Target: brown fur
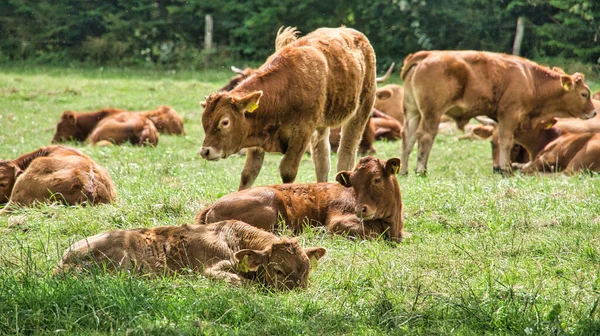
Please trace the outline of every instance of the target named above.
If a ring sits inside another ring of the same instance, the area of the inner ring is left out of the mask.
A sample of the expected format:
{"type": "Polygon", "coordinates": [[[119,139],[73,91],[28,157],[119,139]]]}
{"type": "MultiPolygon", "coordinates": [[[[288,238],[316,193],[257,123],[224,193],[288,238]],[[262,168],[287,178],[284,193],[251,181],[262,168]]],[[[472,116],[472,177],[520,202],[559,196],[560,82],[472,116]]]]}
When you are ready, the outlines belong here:
{"type": "Polygon", "coordinates": [[[158,132],[166,134],[180,135],[184,135],[186,134],[183,123],[183,118],[172,108],[168,106],[163,105],[153,110],[145,111],[140,111],[139,113],[150,119],[154,124],[158,132]]]}
{"type": "Polygon", "coordinates": [[[101,120],[108,116],[114,115],[125,111],[126,110],[111,108],[106,108],[92,112],[73,112],[69,110],[64,111],[59,121],[54,137],[53,135],[52,143],[58,143],[72,140],[82,142],[86,140],[89,135],[101,120]]]}
{"type": "MultiPolygon", "coordinates": [[[[376,149],[374,148],[375,134],[375,126],[373,122],[373,118],[369,118],[369,120],[364,130],[359,144],[358,153],[361,155],[372,155],[376,153],[376,149]]],[[[337,153],[340,142],[341,136],[341,128],[331,128],[329,136],[329,141],[332,151],[337,153]]]]}
{"type": "Polygon", "coordinates": [[[545,68],[521,57],[497,53],[470,51],[423,51],[411,55],[405,59],[402,75],[405,85],[405,121],[402,145],[403,149],[402,160],[404,164],[401,173],[407,175],[408,159],[414,143],[418,140],[418,154],[416,172],[420,174],[426,174],[429,154],[437,131],[441,115],[446,114],[458,121],[467,121],[472,117],[479,115],[486,115],[498,121],[500,146],[500,171],[510,172],[510,153],[513,143],[513,132],[521,125],[531,124],[533,119],[549,117],[567,117],[590,118],[594,116],[594,108],[590,99],[590,92],[581,74],[568,75],[545,68]]]}
{"type": "Polygon", "coordinates": [[[403,108],[404,90],[402,86],[394,84],[389,84],[377,89],[376,98],[374,105],[374,108],[392,117],[398,121],[402,126],[405,120],[403,108]]]}
{"type": "Polygon", "coordinates": [[[592,98],[598,100],[600,100],[600,91],[595,91],[597,92],[593,93],[592,98]]]}
{"type": "Polygon", "coordinates": [[[308,281],[308,276],[311,269],[311,257],[318,261],[327,251],[323,248],[302,248],[297,241],[279,237],[239,221],[225,221],[208,225],[195,225],[171,226],[113,231],[86,238],[74,244],[66,250],[56,270],[57,274],[73,269],[77,270],[88,269],[97,265],[105,265],[108,270],[121,269],[129,270],[144,274],[156,274],[182,272],[189,269],[209,277],[224,280],[237,285],[256,280],[279,290],[290,290],[297,287],[306,288],[308,281]]]}
{"type": "Polygon", "coordinates": [[[401,165],[398,158],[382,161],[369,156],[360,160],[353,172],[339,172],[336,178],[338,183],[284,184],[251,188],[226,195],[197,214],[195,220],[197,224],[210,223],[228,219],[238,219],[265,230],[275,230],[278,220],[282,219],[287,227],[299,233],[305,224],[313,226],[325,226],[329,232],[371,239],[385,235],[399,242],[403,236],[403,209],[400,189],[395,174],[401,165]]]}
{"type": "Polygon", "coordinates": [[[284,183],[293,182],[303,153],[310,143],[318,181],[326,181],[330,166],[330,160],[328,138],[329,128],[342,125],[342,134],[338,164],[338,171],[352,168],[360,139],[358,135],[362,133],[367,122],[375,96],[375,56],[371,46],[363,34],[348,28],[321,28],[287,45],[274,53],[259,70],[245,80],[228,93],[221,92],[210,95],[203,104],[205,109],[201,119],[206,136],[200,154],[209,161],[225,158],[244,148],[251,148],[242,175],[239,189],[245,189],[251,186],[260,171],[265,152],[282,152],[284,156],[280,164],[280,174],[284,183]]]}
{"type": "Polygon", "coordinates": [[[55,201],[70,205],[83,203],[92,204],[115,202],[117,198],[117,194],[109,174],[105,169],[94,162],[90,157],[75,149],[63,146],[48,146],[23,155],[12,161],[0,161],[0,204],[9,201],[3,211],[8,210],[11,205],[29,206],[36,202],[55,201]]]}
{"type": "Polygon", "coordinates": [[[374,136],[376,140],[380,140],[384,139],[389,141],[393,141],[397,140],[401,138],[402,130],[402,124],[392,117],[383,112],[373,108],[371,120],[375,132],[374,136]]]}
{"type": "Polygon", "coordinates": [[[102,141],[108,141],[115,144],[120,144],[128,142],[134,145],[147,145],[156,146],[158,142],[158,132],[153,122],[142,114],[129,112],[123,112],[118,114],[102,119],[98,124],[89,137],[90,143],[94,145],[102,141]]]}

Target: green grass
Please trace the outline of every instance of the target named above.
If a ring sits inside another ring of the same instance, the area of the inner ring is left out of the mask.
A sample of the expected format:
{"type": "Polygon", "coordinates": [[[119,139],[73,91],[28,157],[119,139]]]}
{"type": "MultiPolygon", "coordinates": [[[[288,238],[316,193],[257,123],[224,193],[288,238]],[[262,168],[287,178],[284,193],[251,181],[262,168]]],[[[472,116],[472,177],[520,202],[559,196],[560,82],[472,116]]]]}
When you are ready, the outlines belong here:
{"type": "MultiPolygon", "coordinates": [[[[90,110],[110,106],[141,110],[164,104],[173,106],[185,119],[188,137],[161,136],[157,148],[76,146],[109,170],[119,193],[119,203],[87,208],[49,205],[23,210],[0,218],[0,334],[243,334],[247,335],[396,334],[600,334],[598,305],[600,298],[600,181],[596,175],[503,178],[492,174],[489,142],[459,142],[453,134],[437,137],[430,159],[430,176],[399,178],[403,193],[407,228],[414,236],[396,247],[382,241],[361,242],[328,235],[317,229],[305,233],[299,238],[304,246],[325,246],[329,252],[312,275],[308,290],[285,293],[271,292],[258,286],[238,288],[195,275],[159,278],[132,277],[125,273],[51,277],[50,273],[68,244],[87,236],[113,229],[192,223],[194,214],[205,205],[236,189],[244,157],[233,157],[216,162],[206,162],[196,155],[203,138],[199,100],[219,87],[231,76],[229,70],[177,73],[162,71],[103,69],[31,68],[0,66],[0,158],[10,159],[49,143],[62,110],[90,110]]],[[[256,185],[279,183],[278,169],[279,155],[268,155],[256,185]]],[[[399,143],[377,142],[378,158],[400,156],[399,143]]],[[[305,156],[301,163],[297,182],[315,181],[311,159],[305,156]]],[[[411,173],[416,160],[413,152],[411,173]]]]}

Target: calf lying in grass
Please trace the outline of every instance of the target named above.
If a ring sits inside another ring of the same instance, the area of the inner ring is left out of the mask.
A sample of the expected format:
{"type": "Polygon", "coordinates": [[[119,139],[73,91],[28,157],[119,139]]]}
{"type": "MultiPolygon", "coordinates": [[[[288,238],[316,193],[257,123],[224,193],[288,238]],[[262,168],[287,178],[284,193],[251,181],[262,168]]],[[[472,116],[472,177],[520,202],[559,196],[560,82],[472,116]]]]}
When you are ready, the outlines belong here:
{"type": "Polygon", "coordinates": [[[226,195],[197,214],[195,220],[197,224],[211,223],[227,219],[238,219],[265,230],[274,230],[279,219],[282,219],[287,227],[297,232],[301,231],[304,224],[325,226],[329,232],[334,233],[372,239],[385,235],[395,241],[401,241],[403,234],[403,209],[399,184],[395,176],[400,167],[400,159],[394,158],[384,161],[370,157],[361,158],[353,172],[342,171],[336,177],[338,183],[283,184],[261,187],[256,187],[226,195]]]}
{"type": "Polygon", "coordinates": [[[290,290],[296,287],[306,288],[312,261],[316,261],[325,255],[326,251],[323,247],[302,248],[296,240],[278,237],[240,221],[230,220],[207,225],[195,225],[173,226],[112,231],[83,239],[67,249],[56,270],[57,274],[72,269],[81,270],[104,264],[108,270],[121,269],[130,270],[137,273],[159,274],[165,272],[170,273],[188,270],[199,272],[208,277],[224,280],[237,285],[255,280],[280,290],[290,290]]]}
{"type": "Polygon", "coordinates": [[[134,145],[147,145],[156,146],[158,142],[158,132],[153,122],[142,114],[130,112],[123,112],[118,114],[107,117],[101,120],[89,136],[89,140],[92,145],[102,144],[108,142],[114,144],[120,144],[128,142],[134,145]]]}
{"type": "Polygon", "coordinates": [[[9,202],[0,213],[6,211],[13,205],[27,206],[35,202],[56,201],[67,204],[96,204],[113,202],[117,200],[117,194],[108,172],[89,157],[76,149],[63,146],[48,146],[23,155],[14,160],[0,160],[0,203],[9,202]]]}

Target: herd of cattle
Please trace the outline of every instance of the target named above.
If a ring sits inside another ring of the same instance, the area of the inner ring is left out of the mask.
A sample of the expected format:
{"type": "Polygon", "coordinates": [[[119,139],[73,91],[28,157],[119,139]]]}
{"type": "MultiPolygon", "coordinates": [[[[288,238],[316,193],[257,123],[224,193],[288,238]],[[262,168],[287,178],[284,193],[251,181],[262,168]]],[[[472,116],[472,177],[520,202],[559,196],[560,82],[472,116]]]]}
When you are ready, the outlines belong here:
{"type": "MultiPolygon", "coordinates": [[[[109,269],[125,269],[142,273],[178,272],[188,269],[236,284],[256,280],[278,289],[305,287],[310,269],[326,252],[322,247],[302,248],[296,240],[273,235],[282,225],[298,234],[306,226],[324,226],[328,232],[365,239],[385,238],[399,243],[407,234],[403,229],[403,206],[396,174],[408,174],[408,160],[414,144],[418,142],[417,173],[426,174],[429,154],[436,134],[452,125],[466,132],[465,138],[492,138],[494,170],[508,175],[516,168],[526,173],[564,171],[570,173],[583,170],[600,171],[600,121],[595,112],[600,109],[600,92],[593,97],[581,74],[568,75],[558,68],[548,69],[518,56],[476,51],[421,51],[406,57],[401,75],[405,85],[376,86],[390,76],[393,64],[383,78],[376,78],[374,51],[366,37],[354,29],[342,28],[320,28],[300,39],[295,28],[279,29],[275,51],[260,68],[242,70],[232,67],[237,74],[225,87],[203,100],[202,124],[205,136],[199,155],[208,160],[220,160],[245,149],[246,158],[238,191],[223,197],[197,214],[194,225],[113,231],[86,238],[69,247],[56,268],[57,273],[72,269],[84,270],[101,263],[109,269]],[[283,184],[251,188],[263,164],[265,152],[284,153],[279,168],[283,184]],[[380,160],[368,155],[355,164],[357,150],[362,154],[375,154],[374,139],[396,140],[402,138],[402,157],[380,160]],[[294,184],[301,158],[308,149],[314,162],[317,183],[294,184]],[[336,183],[328,183],[331,148],[338,151],[336,183]],[[483,125],[468,124],[475,116],[483,125]]],[[[59,145],[52,145],[0,163],[0,202],[7,203],[0,213],[45,201],[92,205],[117,201],[117,192],[107,171],[77,149],[59,145]]],[[[161,106],[155,110],[134,112],[111,108],[90,112],[64,111],[51,142],[85,141],[93,145],[131,144],[157,146],[159,133],[185,134],[182,118],[171,107],[161,106]]]]}

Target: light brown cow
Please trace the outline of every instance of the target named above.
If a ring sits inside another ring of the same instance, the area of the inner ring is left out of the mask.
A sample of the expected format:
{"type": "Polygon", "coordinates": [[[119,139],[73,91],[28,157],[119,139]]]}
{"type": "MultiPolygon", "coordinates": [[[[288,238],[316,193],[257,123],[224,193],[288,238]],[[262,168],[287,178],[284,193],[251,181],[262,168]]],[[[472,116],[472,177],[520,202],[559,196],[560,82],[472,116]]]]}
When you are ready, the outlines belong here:
{"type": "Polygon", "coordinates": [[[89,136],[89,140],[92,145],[108,143],[117,144],[121,144],[129,141],[131,144],[140,146],[145,145],[156,146],[158,142],[158,132],[153,122],[142,114],[130,112],[123,112],[105,118],[100,121],[89,136]]]}
{"type": "Polygon", "coordinates": [[[380,140],[384,139],[389,141],[393,141],[397,140],[401,138],[402,130],[402,125],[399,121],[383,112],[378,110],[375,107],[372,112],[372,116],[370,122],[374,130],[374,137],[376,140],[380,140]]]}
{"type": "Polygon", "coordinates": [[[376,95],[376,99],[374,104],[374,108],[394,118],[402,125],[404,124],[404,113],[403,109],[404,89],[402,86],[394,84],[389,84],[377,89],[376,95]]]}
{"type": "Polygon", "coordinates": [[[285,153],[280,165],[280,174],[284,184],[295,181],[300,160],[310,142],[317,181],[326,181],[330,168],[330,146],[328,142],[329,128],[342,125],[342,136],[339,152],[338,171],[351,169],[354,165],[356,153],[362,132],[367,122],[375,96],[375,54],[366,37],[358,31],[346,28],[321,28],[288,44],[274,53],[258,71],[227,93],[221,92],[212,94],[202,104],[205,108],[202,118],[203,127],[206,135],[200,153],[206,160],[217,160],[238,152],[243,148],[250,148],[242,174],[239,190],[251,187],[261,169],[265,151],[285,153]]]}
{"type": "Polygon", "coordinates": [[[595,91],[597,92],[593,93],[592,98],[598,100],[600,100],[600,91],[595,91]]]}
{"type": "Polygon", "coordinates": [[[150,119],[154,124],[158,132],[166,134],[182,135],[186,134],[183,123],[183,118],[172,108],[168,106],[163,105],[153,110],[145,111],[140,111],[139,113],[150,119]]]}
{"type": "Polygon", "coordinates": [[[9,210],[12,205],[29,206],[36,202],[55,201],[70,205],[77,204],[96,204],[113,202],[117,201],[117,194],[109,174],[105,169],[93,161],[90,157],[75,149],[63,146],[48,146],[23,155],[14,160],[8,161],[0,161],[0,203],[9,202],[0,213],[9,210]]]}
{"type": "MultiPolygon", "coordinates": [[[[600,114],[597,114],[594,118],[583,120],[575,118],[554,118],[537,120],[535,125],[525,124],[515,130],[514,136],[515,146],[524,147],[528,155],[520,154],[523,152],[518,148],[513,148],[511,152],[511,159],[513,163],[513,167],[520,168],[522,164],[530,161],[530,158],[536,158],[551,142],[560,137],[565,133],[600,133],[600,114]]],[[[494,163],[494,171],[498,170],[499,155],[498,144],[498,135],[497,126],[494,124],[494,130],[491,142],[492,144],[492,155],[494,163]]],[[[595,99],[591,99],[596,109],[600,111],[600,101],[595,99]]]]}
{"type": "Polygon", "coordinates": [[[395,175],[400,167],[400,159],[394,158],[385,161],[366,156],[360,160],[353,172],[344,171],[337,174],[336,179],[339,183],[285,184],[251,188],[226,195],[197,214],[195,220],[197,224],[210,223],[228,219],[238,219],[265,230],[275,230],[279,220],[283,220],[288,228],[299,233],[304,225],[317,226],[325,226],[329,232],[363,238],[373,239],[384,235],[395,241],[401,241],[403,234],[403,209],[400,188],[395,175]]]}
{"type": "Polygon", "coordinates": [[[291,290],[297,287],[303,288],[307,286],[309,273],[311,269],[311,260],[316,261],[325,255],[326,251],[323,247],[302,248],[295,239],[281,238],[240,221],[229,220],[209,225],[194,225],[170,226],[113,231],[86,238],[75,243],[66,250],[57,268],[56,273],[72,270],[86,270],[99,265],[105,265],[108,270],[122,269],[144,274],[165,274],[179,273],[189,270],[201,273],[206,276],[239,285],[256,280],[279,290],[291,290]]]}
{"type": "Polygon", "coordinates": [[[109,116],[124,112],[126,110],[113,108],[107,108],[92,112],[74,112],[67,110],[62,113],[61,118],[57,126],[55,134],[52,139],[52,143],[59,143],[73,140],[82,142],[86,140],[89,135],[101,120],[108,116],[109,116]]]}
{"type": "Polygon", "coordinates": [[[596,115],[590,97],[590,91],[584,81],[583,75],[577,73],[571,76],[559,73],[517,56],[487,52],[469,51],[422,51],[408,56],[405,60],[401,76],[405,84],[405,121],[402,145],[402,159],[404,163],[401,173],[406,175],[410,153],[418,138],[418,154],[416,170],[417,174],[426,174],[428,157],[436,134],[441,116],[445,113],[459,122],[480,115],[486,115],[499,121],[500,159],[500,171],[509,174],[511,170],[509,155],[513,144],[513,133],[522,123],[532,123],[531,119],[538,119],[550,117],[567,117],[590,118],[596,115]]]}

